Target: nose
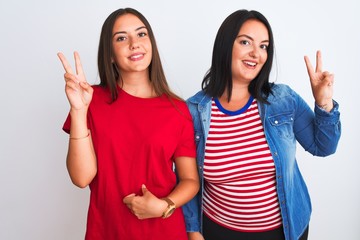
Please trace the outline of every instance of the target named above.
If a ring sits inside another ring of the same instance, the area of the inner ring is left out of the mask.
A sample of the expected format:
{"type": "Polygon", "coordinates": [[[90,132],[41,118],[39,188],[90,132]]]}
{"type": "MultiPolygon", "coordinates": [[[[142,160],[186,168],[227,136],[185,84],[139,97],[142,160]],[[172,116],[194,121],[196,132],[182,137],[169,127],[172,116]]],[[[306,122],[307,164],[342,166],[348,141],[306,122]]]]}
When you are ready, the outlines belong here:
{"type": "Polygon", "coordinates": [[[255,58],[259,56],[259,51],[256,47],[252,47],[254,48],[250,51],[249,55],[253,58],[255,58]]]}
{"type": "Polygon", "coordinates": [[[131,37],[129,46],[130,50],[133,50],[139,48],[139,46],[138,42],[136,38],[132,38],[131,37]]]}

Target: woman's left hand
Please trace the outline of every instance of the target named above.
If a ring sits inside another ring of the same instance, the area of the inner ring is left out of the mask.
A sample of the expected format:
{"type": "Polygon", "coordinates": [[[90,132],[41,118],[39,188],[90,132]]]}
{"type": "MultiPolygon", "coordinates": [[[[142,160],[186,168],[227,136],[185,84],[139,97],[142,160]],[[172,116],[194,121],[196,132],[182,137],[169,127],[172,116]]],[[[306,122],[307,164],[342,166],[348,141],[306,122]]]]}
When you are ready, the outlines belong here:
{"type": "Polygon", "coordinates": [[[161,217],[167,206],[167,202],[164,200],[158,198],[154,195],[147,189],[145,185],[142,185],[142,191],[143,195],[142,196],[138,196],[134,193],[130,194],[123,199],[123,201],[134,215],[139,219],[145,219],[150,218],[161,217]]]}
{"type": "Polygon", "coordinates": [[[315,71],[308,57],[306,55],[304,58],[306,65],[311,84],[312,92],[315,99],[316,104],[322,108],[328,111],[332,109],[333,107],[332,96],[333,98],[333,91],[334,75],[327,71],[322,71],[322,59],[321,52],[317,50],[316,59],[316,67],[315,71]]]}

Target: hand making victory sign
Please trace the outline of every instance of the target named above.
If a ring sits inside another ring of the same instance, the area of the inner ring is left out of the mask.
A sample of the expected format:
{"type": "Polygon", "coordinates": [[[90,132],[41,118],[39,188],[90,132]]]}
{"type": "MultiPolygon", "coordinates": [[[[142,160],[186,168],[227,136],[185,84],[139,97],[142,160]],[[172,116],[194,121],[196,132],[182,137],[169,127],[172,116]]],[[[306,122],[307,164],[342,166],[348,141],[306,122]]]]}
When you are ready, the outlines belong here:
{"type": "Polygon", "coordinates": [[[65,70],[64,78],[66,83],[65,90],[67,97],[71,107],[70,111],[71,119],[71,126],[69,130],[70,135],[69,138],[69,146],[67,158],[67,167],[71,178],[74,184],[82,188],[87,186],[95,176],[97,172],[97,163],[90,132],[87,126],[87,113],[93,94],[93,89],[86,81],[81,63],[79,53],[75,52],[74,53],[76,74],[74,73],[69,63],[61,52],[57,54],[65,70]]]}
{"type": "Polygon", "coordinates": [[[77,52],[74,52],[75,66],[76,70],[76,74],[74,74],[72,69],[69,63],[65,57],[61,52],[57,54],[65,70],[64,78],[66,83],[65,90],[67,97],[72,109],[77,110],[87,110],[92,98],[93,90],[92,88],[86,81],[79,55],[77,52]]]}
{"type": "Polygon", "coordinates": [[[304,58],[306,65],[311,84],[313,95],[315,99],[316,104],[320,107],[329,112],[333,107],[333,103],[332,99],[333,95],[333,89],[334,75],[327,71],[322,71],[322,59],[321,52],[317,50],[316,59],[316,67],[315,72],[312,65],[308,57],[306,55],[304,58]]]}

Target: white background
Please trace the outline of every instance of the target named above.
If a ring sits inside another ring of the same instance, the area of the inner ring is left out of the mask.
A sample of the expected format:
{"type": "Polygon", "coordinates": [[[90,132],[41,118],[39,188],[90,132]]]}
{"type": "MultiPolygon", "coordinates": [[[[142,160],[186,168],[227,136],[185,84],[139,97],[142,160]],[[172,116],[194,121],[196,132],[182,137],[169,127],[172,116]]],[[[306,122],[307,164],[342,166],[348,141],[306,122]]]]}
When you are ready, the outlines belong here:
{"type": "Polygon", "coordinates": [[[73,64],[72,53],[76,49],[80,54],[89,83],[98,83],[96,60],[100,29],[106,17],[113,11],[122,7],[133,7],[143,13],[152,25],[169,82],[173,90],[185,99],[200,89],[201,80],[210,65],[213,41],[221,22],[232,12],[242,8],[258,10],[266,16],[273,27],[276,51],[276,69],[273,81],[286,83],[302,95],[309,105],[314,106],[303,56],[308,54],[315,65],[315,50],[322,49],[324,69],[335,73],[335,98],[340,104],[343,132],[336,154],[326,158],[314,157],[298,148],[298,161],[312,197],[313,213],[310,225],[310,239],[323,240],[360,240],[360,158],[356,151],[359,146],[359,123],[354,115],[358,115],[360,38],[359,32],[360,8],[356,0],[331,1],[327,0],[312,1],[308,0],[299,1],[295,4],[288,1],[241,1],[237,0],[227,1],[190,0],[174,1],[149,0],[127,1],[64,0],[60,1],[34,0],[0,1],[0,64],[1,82],[0,105],[1,114],[0,143],[0,239],[7,240],[23,239],[30,240],[69,240],[83,239],[89,195],[89,189],[79,189],[71,183],[65,165],[68,137],[61,129],[69,108],[64,91],[63,69],[56,55],[61,50],[73,64]]]}

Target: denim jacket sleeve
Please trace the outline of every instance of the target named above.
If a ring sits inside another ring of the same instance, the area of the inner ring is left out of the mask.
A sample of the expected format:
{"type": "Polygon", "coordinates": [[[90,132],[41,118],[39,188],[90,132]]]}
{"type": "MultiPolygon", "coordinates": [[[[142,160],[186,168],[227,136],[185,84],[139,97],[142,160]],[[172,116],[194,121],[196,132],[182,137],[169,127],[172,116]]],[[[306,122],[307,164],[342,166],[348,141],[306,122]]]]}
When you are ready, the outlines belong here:
{"type": "Polygon", "coordinates": [[[335,153],[341,133],[341,129],[340,114],[338,110],[339,105],[335,100],[333,109],[329,112],[324,111],[315,105],[314,112],[309,106],[296,92],[286,85],[282,84],[276,84],[272,89],[273,93],[268,99],[270,106],[266,107],[267,113],[264,120],[266,119],[270,121],[270,126],[276,126],[280,127],[281,124],[286,122],[291,123],[292,127],[290,128],[288,133],[283,133],[281,134],[293,135],[302,147],[308,152],[315,156],[326,156],[335,153]]]}
{"type": "MultiPolygon", "coordinates": [[[[201,230],[201,222],[200,224],[201,218],[200,214],[201,205],[200,207],[201,197],[202,191],[200,190],[194,198],[190,201],[184,205],[182,207],[185,219],[186,227],[187,232],[200,232],[201,230]]],[[[194,131],[196,136],[197,131],[196,130],[196,126],[199,122],[199,119],[197,111],[197,105],[193,104],[188,101],[187,100],[188,107],[193,119],[194,125],[194,131]]],[[[195,136],[197,151],[198,151],[198,138],[195,136]]],[[[199,163],[196,164],[199,165],[199,163]]],[[[198,161],[198,156],[197,159],[198,161]]]]}
{"type": "Polygon", "coordinates": [[[200,224],[201,215],[200,217],[201,212],[200,201],[201,193],[199,192],[193,199],[186,204],[182,206],[182,209],[184,214],[187,232],[201,232],[201,222],[200,224]]]}
{"type": "Polygon", "coordinates": [[[329,112],[324,111],[315,104],[314,110],[313,112],[300,96],[293,92],[296,97],[297,101],[297,105],[298,111],[296,111],[297,116],[295,116],[294,128],[294,132],[297,140],[304,149],[308,152],[315,156],[327,156],[335,153],[339,139],[340,139],[341,131],[340,112],[338,111],[339,105],[334,99],[333,101],[334,105],[333,109],[329,112]]]}

